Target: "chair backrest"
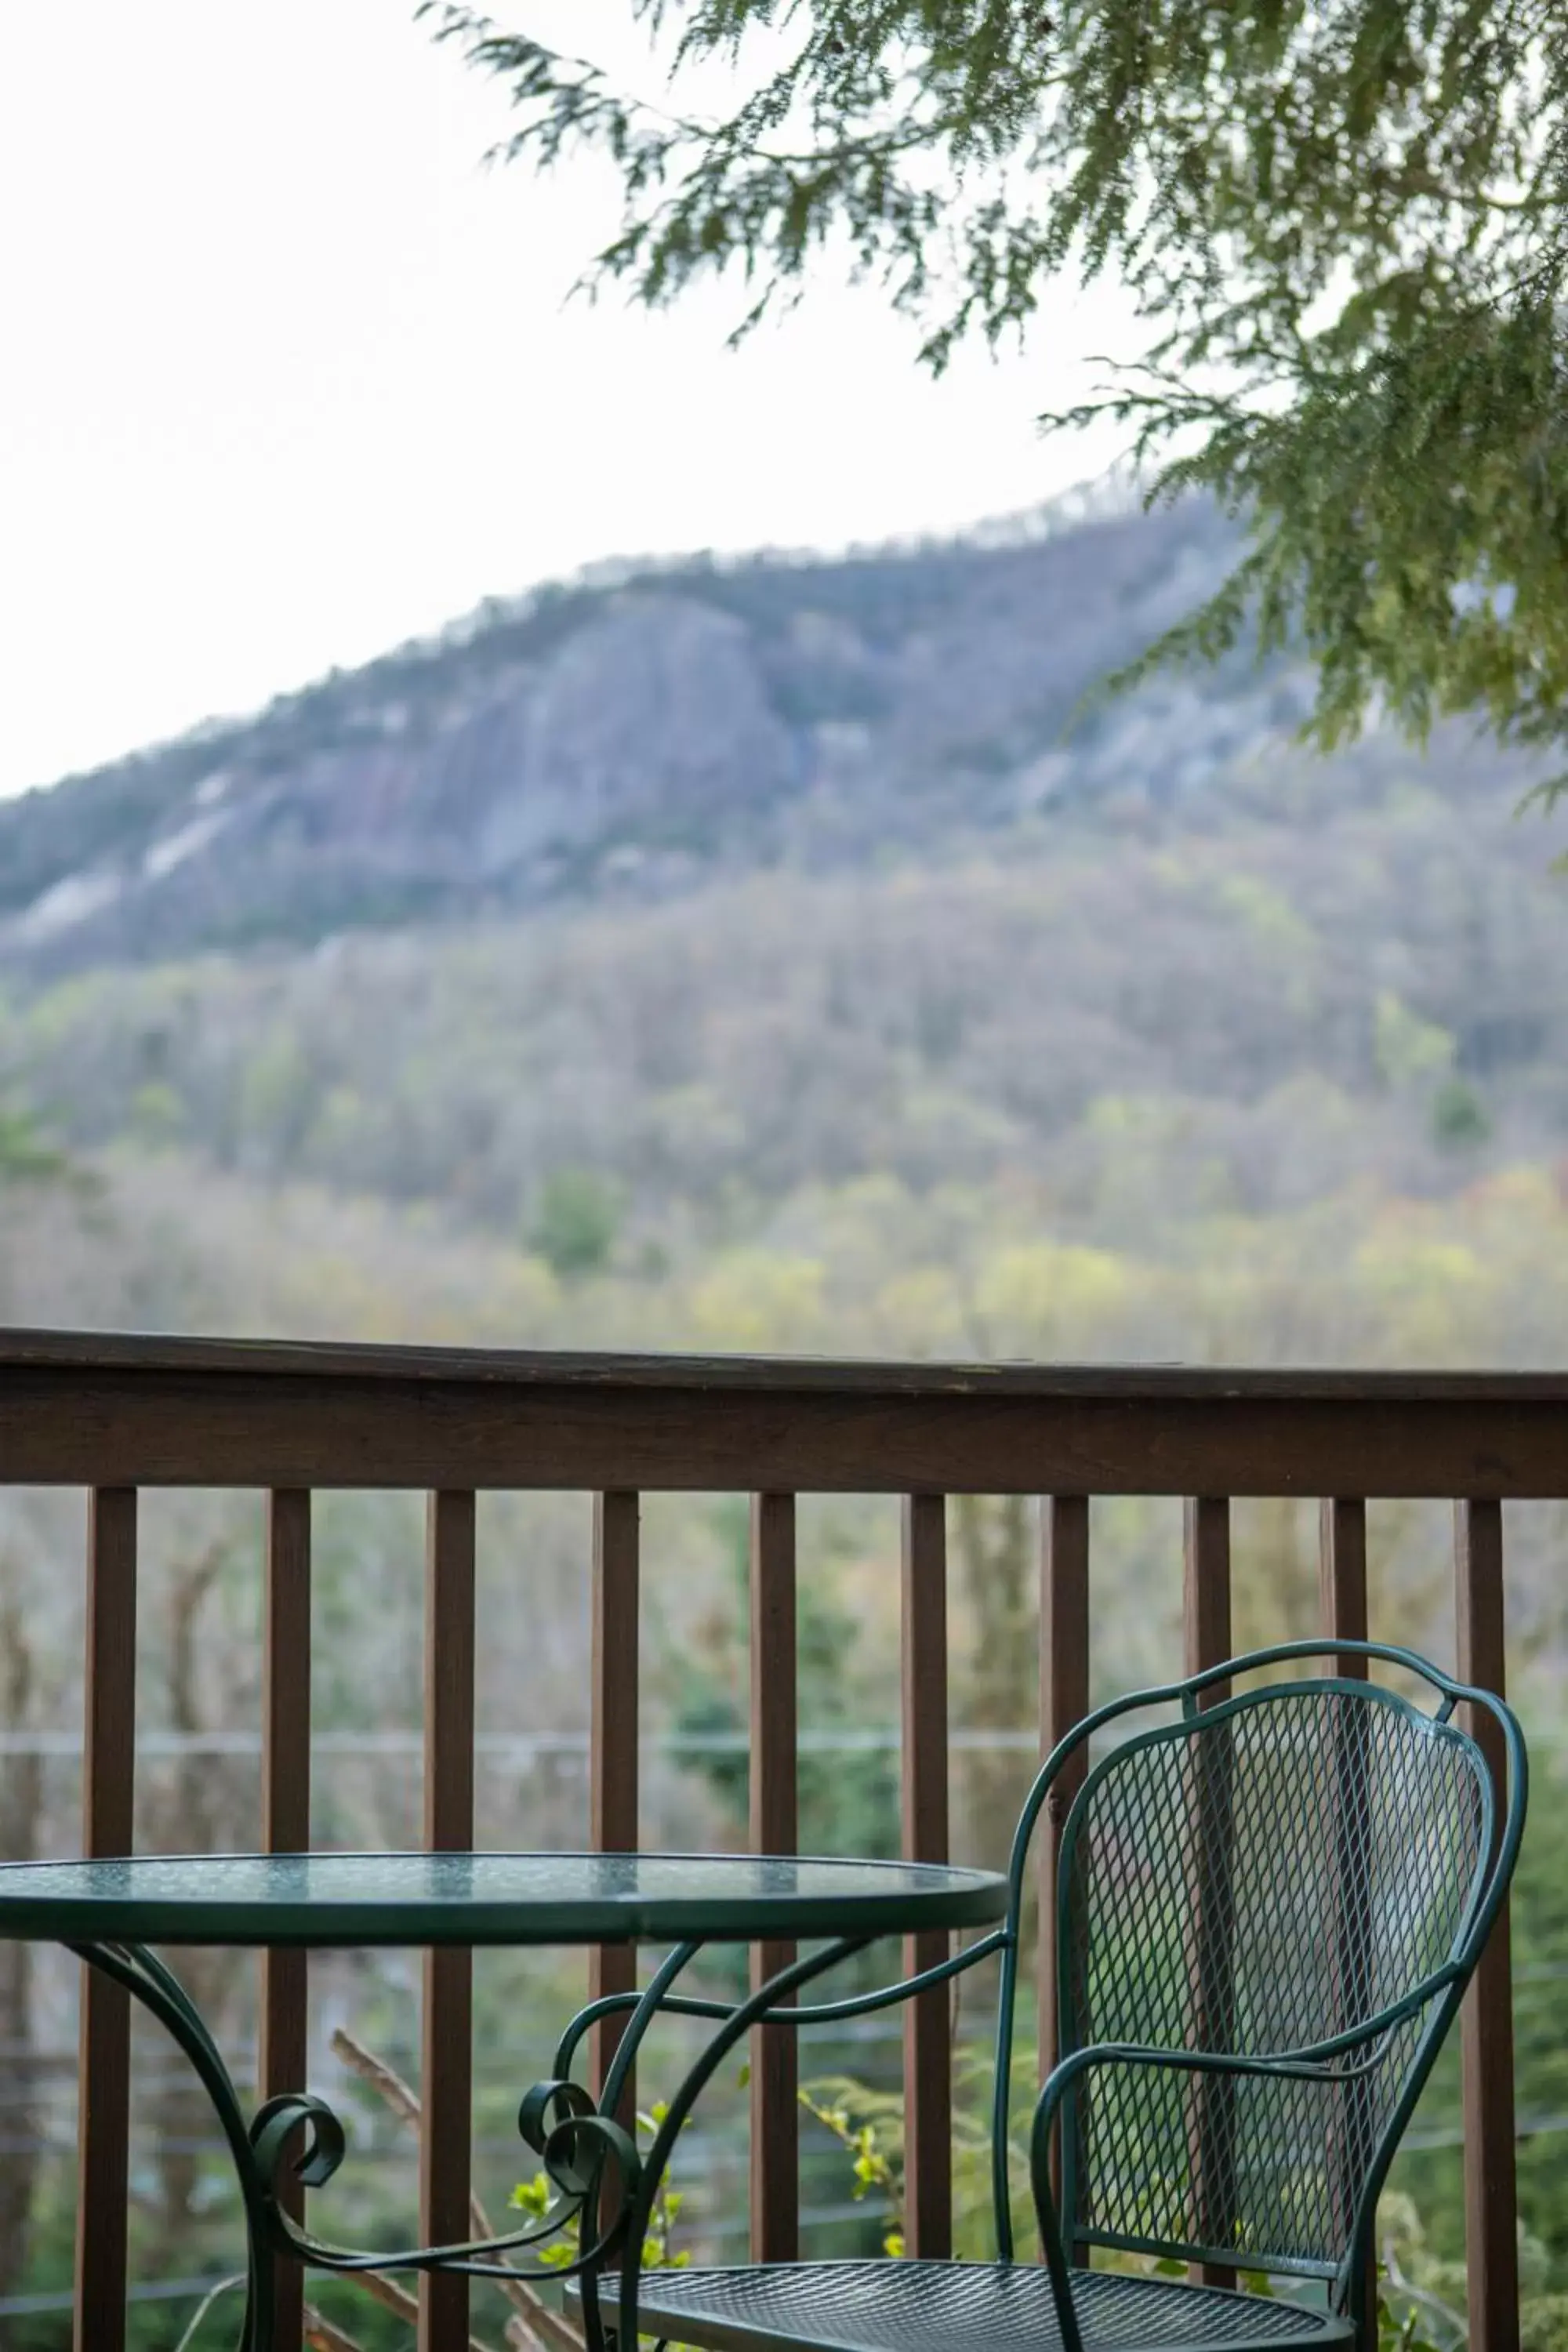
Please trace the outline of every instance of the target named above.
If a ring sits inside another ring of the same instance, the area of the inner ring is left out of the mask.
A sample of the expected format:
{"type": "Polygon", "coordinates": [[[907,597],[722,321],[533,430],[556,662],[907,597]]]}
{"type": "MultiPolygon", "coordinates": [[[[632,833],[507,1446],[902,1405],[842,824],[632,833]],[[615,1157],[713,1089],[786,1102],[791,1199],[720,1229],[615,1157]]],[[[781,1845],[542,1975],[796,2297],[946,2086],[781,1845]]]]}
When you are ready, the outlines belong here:
{"type": "MultiPolygon", "coordinates": [[[[1067,2241],[1330,2278],[1346,2299],[1387,2166],[1506,1891],[1522,1830],[1526,1783],[1524,1748],[1515,1717],[1494,1696],[1460,1685],[1411,1654],[1382,1645],[1297,1643],[1245,1656],[1185,1682],[1128,1697],[1088,1718],[1046,1763],[1025,1808],[1013,1854],[1013,1926],[1021,1916],[1030,1841],[1053,1781],[1092,1737],[1138,1709],[1181,1705],[1180,1717],[1121,1738],[1090,1766],[1063,1822],[1058,1873],[1058,2060],[1106,2044],[1127,2054],[1079,2063],[1061,2102],[1058,2207],[1067,2241]],[[1232,1696],[1240,1677],[1313,1657],[1330,1666],[1352,1654],[1401,1666],[1435,1697],[1430,1712],[1370,1680],[1271,1680],[1232,1696]],[[1500,1726],[1508,1780],[1500,1786],[1480,1745],[1453,1717],[1463,1702],[1500,1726]],[[1132,2052],[1195,2053],[1240,2064],[1198,2070],[1137,2059],[1132,2052]],[[1246,2063],[1310,2053],[1306,2074],[1244,2072],[1246,2063]]],[[[1007,2090],[1017,1958],[1016,1939],[1005,1953],[997,2067],[997,2229],[1010,2252],[1006,2159],[1007,2090]]]]}

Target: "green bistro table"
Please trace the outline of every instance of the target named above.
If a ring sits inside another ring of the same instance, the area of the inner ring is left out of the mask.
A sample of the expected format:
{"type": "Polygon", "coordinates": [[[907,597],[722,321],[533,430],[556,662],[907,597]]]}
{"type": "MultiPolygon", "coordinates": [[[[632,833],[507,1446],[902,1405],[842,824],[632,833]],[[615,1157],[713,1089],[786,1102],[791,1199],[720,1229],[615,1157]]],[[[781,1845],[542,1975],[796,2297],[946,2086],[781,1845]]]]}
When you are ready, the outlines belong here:
{"type": "MultiPolygon", "coordinates": [[[[990,1926],[1005,1915],[1008,1887],[1001,1875],[928,1864],[843,1860],[653,1854],[398,1853],[132,1858],[0,1865],[0,1939],[56,1942],[125,1989],[163,2024],[196,2073],[221,2126],[241,2189],[247,2239],[247,2292],[238,2352],[270,2352],[274,2255],[336,2273],[395,2270],[577,2280],[591,2352],[637,2345],[637,2259],[678,2132],[727,2052],[804,1985],[881,1937],[990,1926]],[[269,2099],[248,2119],[227,2066],[176,1975],[149,1947],[345,1948],[377,1947],[584,1947],[619,1942],[668,1947],[644,1991],[608,1995],[580,2011],[561,2039],[551,2074],[523,2096],[518,2126],[554,2190],[549,2211],[505,2237],[447,2246],[363,2252],[314,2239],[285,2210],[288,2183],[321,2187],[336,2173],[346,2151],[343,2126],[327,2103],[301,2090],[269,2099]],[[638,2046],[655,2015],[672,2012],[712,2020],[716,2031],[673,2097],[646,2158],[616,2116],[638,2046]],[[763,1942],[813,1947],[738,2004],[690,1999],[672,1988],[703,1945],[763,1942]],[[616,2012],[630,2012],[597,2102],[572,2075],[573,2060],[592,2024],[616,2012]],[[578,2223],[580,2242],[571,2263],[528,2267],[516,2260],[578,2223]],[[606,2329],[597,2284],[610,2263],[618,2271],[616,2318],[606,2329]]],[[[791,2022],[863,2011],[883,1997],[861,1995],[781,2014],[791,2022]]],[[[914,1981],[937,1982],[952,1971],[951,1960],[914,1981]]]]}

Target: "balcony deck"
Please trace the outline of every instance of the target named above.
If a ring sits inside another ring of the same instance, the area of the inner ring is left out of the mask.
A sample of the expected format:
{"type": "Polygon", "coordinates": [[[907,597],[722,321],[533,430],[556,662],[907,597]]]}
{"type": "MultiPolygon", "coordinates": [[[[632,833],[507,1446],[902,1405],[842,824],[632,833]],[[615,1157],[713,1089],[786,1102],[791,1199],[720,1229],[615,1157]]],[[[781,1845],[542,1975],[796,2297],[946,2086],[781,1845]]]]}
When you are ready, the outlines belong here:
{"type": "MultiPolygon", "coordinates": [[[[1089,1706],[1091,1497],[1165,1495],[1184,1501],[1184,1672],[1231,1653],[1231,1498],[1304,1496],[1321,1503],[1321,1629],[1331,1638],[1399,1633],[1367,1622],[1366,1504],[1383,1497],[1438,1498],[1454,1505],[1453,1592],[1460,1673],[1500,1692],[1504,1678],[1504,1501],[1568,1497],[1568,1377],[1269,1372],[533,1355],[14,1333],[0,1339],[0,1481],[89,1492],[82,1851],[121,1854],[132,1844],[139,1494],[166,1487],[246,1489],[266,1496],[261,1783],[265,1844],[284,1853],[310,1843],[311,1492],[341,1487],[427,1493],[424,1826],[430,1847],[462,1850],[475,1838],[476,1495],[487,1490],[570,1489],[593,1495],[591,1835],[605,1851],[638,1843],[640,1496],[676,1491],[752,1495],[750,1835],[757,1850],[792,1852],[796,1839],[795,1497],[811,1494],[887,1495],[902,1498],[902,1816],[906,1854],[944,1860],[949,1843],[947,1497],[972,1495],[1039,1497],[1040,1743],[1047,1748],[1089,1706]]],[[[1468,1998],[1462,2029],[1470,2341],[1478,2352],[1518,2352],[1512,2015],[1506,1916],[1468,1998]]],[[[75,2340],[93,2352],[119,2352],[125,2339],[131,2038],[124,1996],[95,1982],[83,1998],[75,2340]]],[[[430,2241],[466,2233],[469,2188],[471,1989],[464,1955],[433,1957],[424,1982],[424,2046],[443,2054],[426,2076],[420,2231],[430,2241]]],[[[951,2058],[946,2002],[939,1991],[911,2007],[905,2027],[910,2252],[944,2252],[952,2236],[951,2058]]],[[[759,2255],[787,2258],[799,2242],[795,2054],[788,2037],[766,2037],[752,2074],[752,2237],[759,2255]]],[[[266,2094],[299,2085],[306,2059],[304,1957],[279,1953],[264,1963],[259,2076],[266,2094]]],[[[425,2294],[419,2328],[425,2352],[468,2342],[467,2284],[443,2278],[425,2294]]],[[[595,1990],[623,1989],[631,1956],[610,1949],[594,1959],[595,1990]]],[[[296,2352],[301,2337],[297,2282],[278,2352],[296,2352]]]]}

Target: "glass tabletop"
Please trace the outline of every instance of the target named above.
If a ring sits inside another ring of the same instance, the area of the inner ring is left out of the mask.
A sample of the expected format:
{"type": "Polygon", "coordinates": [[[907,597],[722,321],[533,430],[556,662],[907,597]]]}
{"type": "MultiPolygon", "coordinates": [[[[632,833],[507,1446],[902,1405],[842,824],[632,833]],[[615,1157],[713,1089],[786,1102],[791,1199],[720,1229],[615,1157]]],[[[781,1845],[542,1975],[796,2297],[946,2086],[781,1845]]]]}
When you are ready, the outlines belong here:
{"type": "Polygon", "coordinates": [[[1005,1911],[1006,1883],[995,1874],[930,1864],[834,1859],[655,1854],[386,1853],[136,1858],[0,1864],[0,1939],[240,1947],[524,1946],[706,1940],[747,1942],[903,1934],[993,1925],[1005,1911]]]}

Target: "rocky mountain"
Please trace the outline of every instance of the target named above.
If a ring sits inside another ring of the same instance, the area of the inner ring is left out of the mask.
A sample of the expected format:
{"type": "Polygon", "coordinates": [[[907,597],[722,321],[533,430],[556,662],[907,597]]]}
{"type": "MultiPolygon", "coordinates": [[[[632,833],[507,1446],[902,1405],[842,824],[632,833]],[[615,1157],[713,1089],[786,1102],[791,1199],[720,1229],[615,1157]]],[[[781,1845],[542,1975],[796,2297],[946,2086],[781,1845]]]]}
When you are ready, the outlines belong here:
{"type": "Polygon", "coordinates": [[[1074,728],[1083,691],[1191,606],[1221,577],[1234,544],[1219,517],[1201,505],[1153,517],[1114,505],[1051,510],[964,542],[880,551],[832,562],[772,558],[628,570],[489,606],[458,628],[277,702],[254,719],[217,725],[0,806],[0,959],[40,971],[276,940],[618,893],[657,898],[713,874],[777,865],[819,869],[927,853],[952,826],[998,828],[1070,799],[1179,793],[1287,730],[1305,703],[1301,677],[1236,663],[1216,677],[1170,680],[1074,728]]]}
{"type": "MultiPolygon", "coordinates": [[[[542,593],[273,707],[0,809],[0,1095],[22,1162],[58,1148],[115,1192],[140,1170],[168,1218],[136,1262],[153,1288],[113,1312],[153,1323],[177,1312],[163,1282],[199,1195],[229,1187],[237,1262],[276,1263],[275,1217],[300,1186],[340,1235],[376,1202],[421,1235],[486,1236],[576,1281],[595,1268],[652,1286],[738,1248],[764,1251],[733,1301],[701,1307],[725,1345],[826,1330],[751,1297],[779,1250],[809,1267],[823,1251],[946,1266],[963,1230],[1042,1228],[1100,1249],[1173,1252],[1231,1266],[1242,1222],[1474,1199],[1525,1171],[1531,1200],[1568,1200],[1568,878],[1552,866],[1562,825],[1515,821],[1529,770],[1451,728],[1424,755],[1384,729],[1331,761],[1290,744],[1311,681],[1289,661],[1171,677],[1075,721],[1081,694],[1218,579],[1231,550],[1212,511],[1047,515],[981,541],[826,561],[645,567],[542,593]]],[[[339,1328],[412,1328],[382,1276],[363,1297],[330,1289],[339,1328]]],[[[289,1280],[315,1297],[337,1244],[289,1280]]],[[[1515,1319],[1505,1349],[1551,1353],[1515,1319]]]]}

